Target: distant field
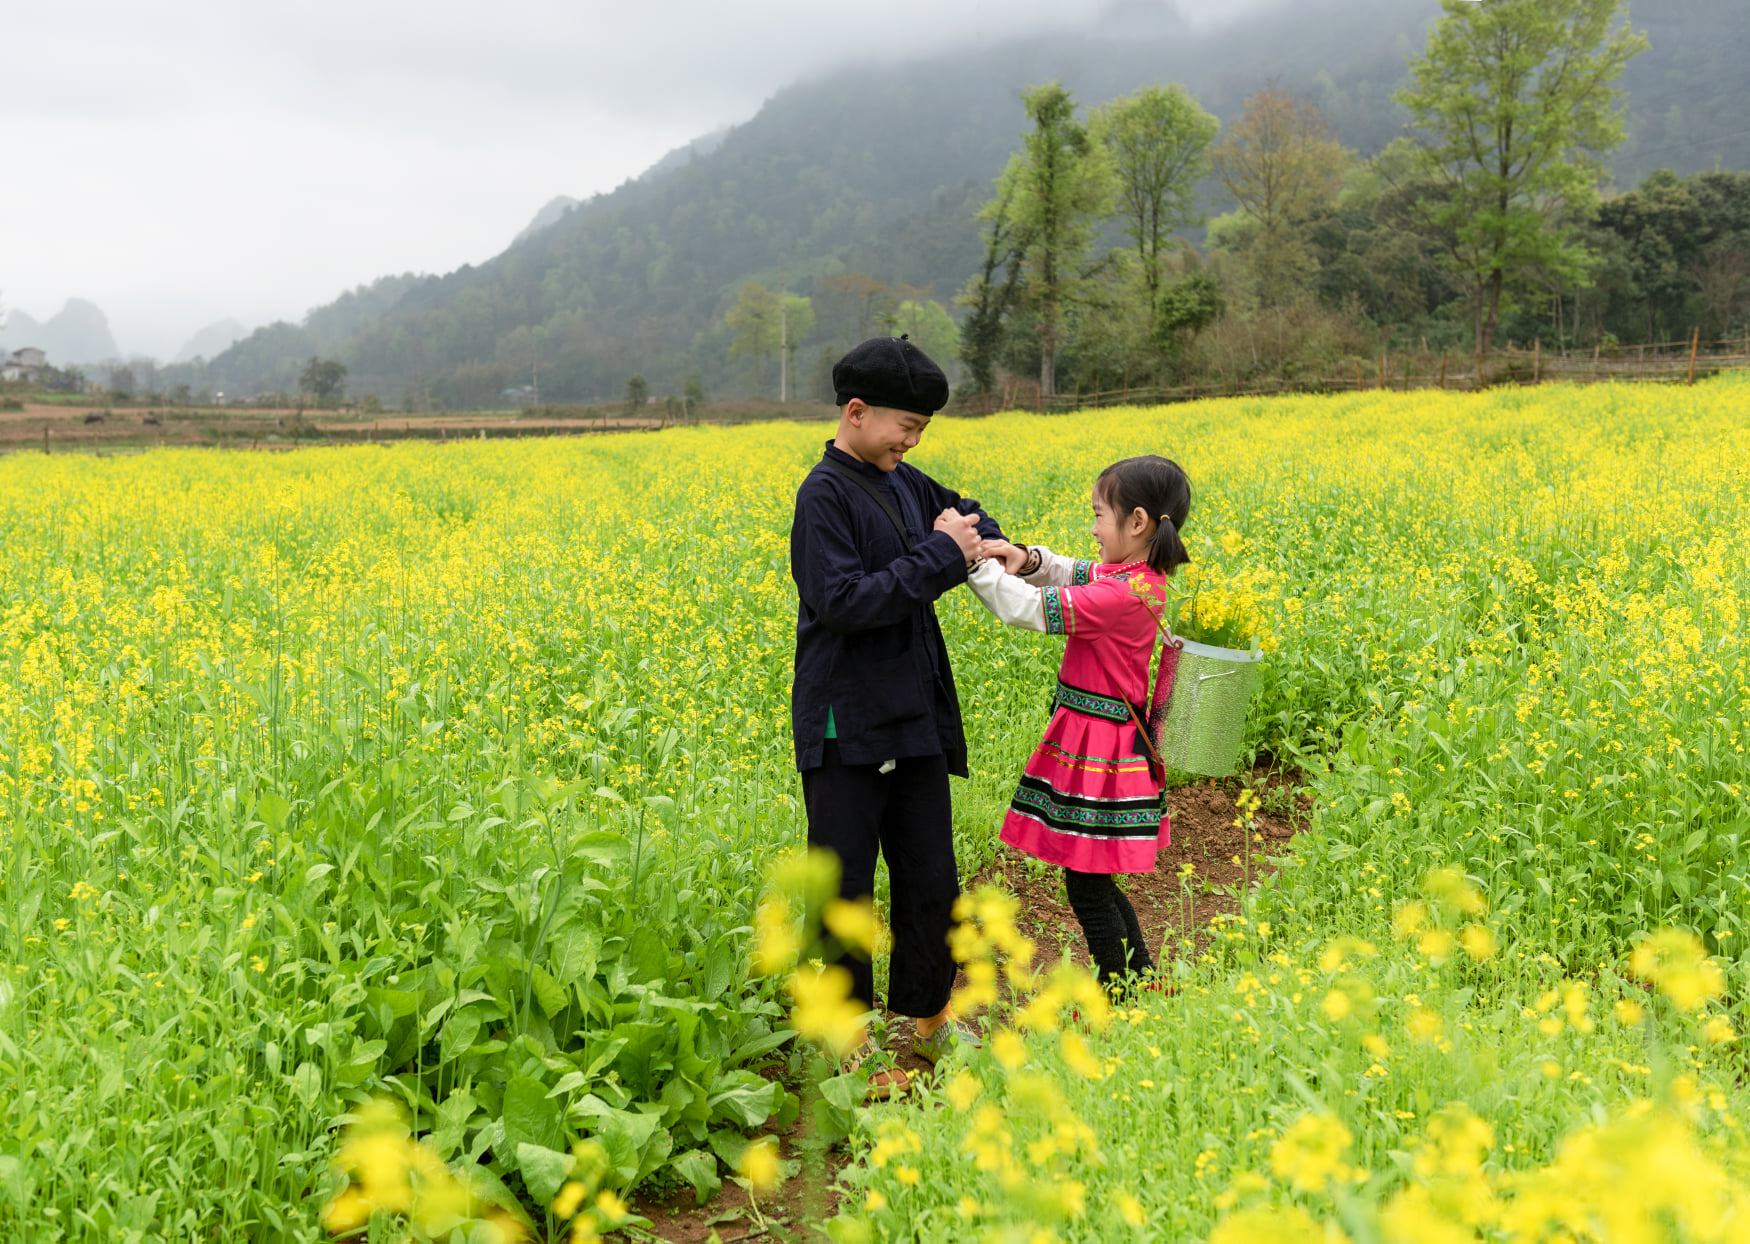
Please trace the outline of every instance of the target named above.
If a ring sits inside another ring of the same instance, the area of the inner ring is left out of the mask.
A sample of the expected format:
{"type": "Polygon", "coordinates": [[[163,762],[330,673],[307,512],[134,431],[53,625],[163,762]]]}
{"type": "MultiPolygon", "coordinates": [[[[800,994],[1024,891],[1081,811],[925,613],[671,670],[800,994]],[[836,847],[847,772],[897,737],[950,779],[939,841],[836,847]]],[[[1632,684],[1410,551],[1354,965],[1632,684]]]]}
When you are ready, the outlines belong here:
{"type": "Polygon", "coordinates": [[[160,446],[204,446],[275,449],[304,445],[351,444],[372,441],[583,435],[617,431],[653,430],[685,422],[736,423],[766,420],[823,420],[835,417],[833,408],[814,403],[738,402],[708,403],[684,420],[652,405],[632,414],[623,403],[589,406],[547,406],[533,410],[361,414],[321,410],[267,409],[250,406],[178,407],[100,406],[85,398],[58,401],[32,398],[19,410],[0,410],[0,452],[26,450],[57,452],[108,452],[160,446]]]}

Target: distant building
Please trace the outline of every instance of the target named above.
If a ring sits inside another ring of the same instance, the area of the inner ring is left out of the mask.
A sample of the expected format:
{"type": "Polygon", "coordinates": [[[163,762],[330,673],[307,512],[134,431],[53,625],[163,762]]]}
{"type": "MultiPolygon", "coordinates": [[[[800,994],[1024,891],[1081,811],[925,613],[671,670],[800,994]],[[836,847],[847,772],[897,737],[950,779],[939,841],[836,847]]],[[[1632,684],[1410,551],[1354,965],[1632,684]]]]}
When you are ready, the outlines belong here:
{"type": "Polygon", "coordinates": [[[27,347],[12,352],[0,366],[0,380],[7,381],[25,380],[35,382],[40,371],[47,365],[46,354],[42,349],[27,347]]]}

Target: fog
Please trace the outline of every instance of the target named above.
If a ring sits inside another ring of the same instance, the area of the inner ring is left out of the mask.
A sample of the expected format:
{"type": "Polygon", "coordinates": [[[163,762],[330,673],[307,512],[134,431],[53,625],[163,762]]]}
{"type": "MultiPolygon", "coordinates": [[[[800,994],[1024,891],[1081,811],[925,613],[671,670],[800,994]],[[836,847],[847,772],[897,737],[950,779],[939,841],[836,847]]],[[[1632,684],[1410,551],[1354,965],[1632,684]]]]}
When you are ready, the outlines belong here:
{"type": "MultiPolygon", "coordinates": [[[[550,197],[605,192],[695,136],[750,117],[773,92],[796,78],[830,72],[855,91],[858,57],[905,58],[1092,21],[1109,0],[947,0],[914,9],[769,0],[752,6],[697,0],[621,6],[529,0],[484,4],[319,0],[283,7],[182,0],[147,6],[111,0],[60,0],[9,13],[0,205],[0,304],[46,320],[71,296],[102,306],[123,352],[169,358],[202,326],[232,316],[252,325],[298,316],[346,288],[394,271],[445,271],[496,255],[550,197]]],[[[1180,11],[1199,24],[1231,18],[1268,0],[1181,0],[1180,11]]]]}

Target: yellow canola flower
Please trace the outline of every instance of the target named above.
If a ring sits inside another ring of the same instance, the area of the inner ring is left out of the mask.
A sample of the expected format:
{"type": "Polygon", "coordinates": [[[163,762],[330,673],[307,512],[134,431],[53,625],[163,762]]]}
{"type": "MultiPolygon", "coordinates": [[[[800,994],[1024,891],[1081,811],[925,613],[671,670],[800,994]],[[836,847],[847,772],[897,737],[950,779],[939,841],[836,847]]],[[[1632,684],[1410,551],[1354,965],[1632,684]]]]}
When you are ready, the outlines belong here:
{"type": "Polygon", "coordinates": [[[1128,1193],[1121,1193],[1115,1199],[1119,1215],[1126,1224],[1133,1227],[1142,1227],[1147,1220],[1146,1212],[1140,1200],[1128,1193]]]}
{"type": "Polygon", "coordinates": [[[1411,1185],[1398,1191],[1386,1204],[1380,1215],[1380,1224],[1385,1244],[1475,1244],[1478,1230],[1469,1222],[1475,1215],[1460,1211],[1455,1213],[1441,1203],[1430,1189],[1421,1185],[1411,1185]]]}
{"type": "Polygon", "coordinates": [[[1418,940],[1417,947],[1419,952],[1437,964],[1445,962],[1452,954],[1455,947],[1455,940],[1452,934],[1443,929],[1432,929],[1422,934],[1418,940]]]}
{"type": "Polygon", "coordinates": [[[523,1239],[521,1228],[503,1212],[476,1202],[469,1188],[454,1175],[431,1148],[412,1138],[400,1108],[391,1102],[373,1101],[361,1107],[347,1130],[332,1165],[348,1181],[324,1207],[321,1217],[325,1229],[337,1234],[357,1230],[377,1211],[402,1216],[427,1235],[442,1235],[475,1219],[485,1224],[502,1244],[523,1239]]]}
{"type": "Polygon", "coordinates": [[[754,938],[755,944],[754,967],[757,972],[766,976],[774,975],[788,968],[795,960],[801,949],[801,941],[794,927],[789,907],[781,896],[770,895],[761,901],[755,913],[754,938]]]}
{"type": "Polygon", "coordinates": [[[882,932],[881,922],[871,899],[855,902],[836,899],[826,905],[823,915],[823,922],[829,932],[841,942],[857,949],[867,956],[874,953],[882,932]]]}
{"type": "Polygon", "coordinates": [[[1290,1125],[1272,1147],[1270,1161],[1272,1173],[1278,1178],[1290,1181],[1298,1191],[1321,1191],[1330,1181],[1347,1181],[1352,1171],[1341,1161],[1354,1137],[1334,1114],[1316,1113],[1303,1116],[1290,1125]]]}
{"type": "Polygon", "coordinates": [[[1012,1071],[1022,1066],[1027,1061],[1027,1050],[1024,1040],[1014,1030],[1004,1029],[995,1034],[991,1044],[992,1052],[998,1063],[1006,1069],[1012,1071]]]}
{"type": "Polygon", "coordinates": [[[1568,981],[1561,986],[1561,998],[1565,1017],[1570,1027],[1583,1034],[1591,1033],[1595,1028],[1595,1023],[1588,1013],[1589,1007],[1589,990],[1586,983],[1578,981],[1568,981]]]}
{"type": "Polygon", "coordinates": [[[1551,1165],[1506,1181],[1511,1194],[1500,1211],[1500,1226],[1510,1239],[1687,1240],[1730,1240],[1742,1238],[1742,1225],[1750,1213],[1750,1187],[1723,1168],[1712,1154],[1702,1148],[1686,1119],[1642,1100],[1608,1123],[1582,1128],[1563,1141],[1551,1165]]]}
{"type": "Polygon", "coordinates": [[[1438,1041],[1444,1036],[1445,1030],[1444,1022],[1438,1013],[1426,1007],[1420,1007],[1413,1010],[1406,1020],[1406,1031],[1412,1040],[1422,1043],[1438,1041]]]}
{"type": "Polygon", "coordinates": [[[565,1183],[556,1197],[551,1207],[553,1214],[559,1219],[568,1219],[576,1213],[587,1194],[586,1185],[574,1179],[565,1183]]]}
{"type": "Polygon", "coordinates": [[[1461,870],[1448,867],[1431,870],[1424,878],[1423,891],[1432,899],[1464,915],[1479,916],[1486,912],[1487,904],[1480,889],[1461,870]]]}
{"type": "Polygon", "coordinates": [[[610,1226],[618,1226],[630,1216],[630,1206],[613,1191],[605,1189],[597,1194],[595,1207],[610,1226]]]}
{"type": "Polygon", "coordinates": [[[1468,957],[1477,962],[1482,962],[1492,958],[1498,952],[1498,941],[1493,931],[1484,925],[1472,923],[1464,926],[1458,934],[1458,941],[1468,957]]]}
{"type": "Polygon", "coordinates": [[[1371,958],[1377,954],[1377,949],[1370,941],[1350,935],[1340,935],[1332,940],[1321,954],[1320,969],[1328,973],[1342,971],[1350,962],[1352,956],[1371,958]]]}
{"type": "Polygon", "coordinates": [[[1340,1229],[1321,1226],[1302,1208],[1290,1207],[1250,1208],[1238,1211],[1224,1218],[1209,1236],[1209,1244],[1343,1244],[1348,1238],[1340,1229]]]}
{"type": "Polygon", "coordinates": [[[1477,1115],[1466,1103],[1456,1102],[1448,1105],[1431,1119],[1426,1130],[1426,1142],[1417,1150],[1413,1166],[1416,1174],[1424,1178],[1466,1178],[1479,1174],[1485,1157],[1496,1145],[1492,1126],[1477,1115]]]}
{"type": "Polygon", "coordinates": [[[737,1163],[737,1172],[749,1181],[757,1193],[765,1194],[782,1182],[777,1140],[773,1137],[763,1137],[746,1144],[737,1163]]]}
{"type": "Polygon", "coordinates": [[[979,1078],[971,1072],[963,1069],[959,1071],[949,1083],[946,1090],[947,1099],[956,1111],[964,1112],[970,1108],[983,1091],[983,1085],[979,1078]]]}
{"type": "Polygon", "coordinates": [[[799,1034],[819,1042],[840,1058],[862,1043],[866,1036],[865,1009],[851,999],[852,979],[848,969],[838,965],[819,967],[813,964],[803,964],[790,977],[789,988],[793,1000],[791,1020],[799,1034]]]}
{"type": "Polygon", "coordinates": [[[1690,932],[1666,928],[1639,942],[1631,956],[1630,969],[1632,974],[1653,984],[1682,1011],[1693,1011],[1724,992],[1724,975],[1716,962],[1707,955],[1698,937],[1690,932]]]}
{"type": "Polygon", "coordinates": [[[1084,1079],[1097,1081],[1104,1078],[1104,1073],[1099,1059],[1090,1052],[1086,1043],[1079,1034],[1065,1031],[1060,1038],[1060,1052],[1066,1065],[1084,1079]]]}
{"type": "Polygon", "coordinates": [[[812,909],[823,906],[834,898],[839,883],[840,867],[837,857],[831,852],[821,848],[810,849],[783,857],[772,870],[771,879],[774,888],[783,894],[797,897],[812,909]]]}

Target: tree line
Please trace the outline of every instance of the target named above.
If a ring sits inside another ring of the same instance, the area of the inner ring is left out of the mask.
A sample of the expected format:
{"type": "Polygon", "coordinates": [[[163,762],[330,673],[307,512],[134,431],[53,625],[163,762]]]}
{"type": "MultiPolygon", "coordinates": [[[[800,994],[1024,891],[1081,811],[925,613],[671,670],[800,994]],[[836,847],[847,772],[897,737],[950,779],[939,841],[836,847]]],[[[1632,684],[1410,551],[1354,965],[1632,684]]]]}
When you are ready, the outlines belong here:
{"type": "Polygon", "coordinates": [[[1750,173],[1652,174],[1638,190],[1604,200],[1605,158],[1624,138],[1619,76],[1647,41],[1629,26],[1621,0],[1442,0],[1442,12],[1395,99],[1409,116],[1407,132],[1365,160],[1342,147],[1322,110],[1271,82],[1249,98],[1228,130],[1179,85],[1154,85],[1087,111],[1056,81],[1023,92],[1027,129],[982,210],[984,260],[956,299],[963,309],[960,352],[970,389],[989,393],[1000,376],[1035,376],[1043,396],[1069,385],[1092,388],[1308,374],[1395,344],[1482,354],[1511,338],[1563,348],[1736,331],[1750,308],[1750,173]],[[1232,209],[1210,221],[1203,210],[1214,187],[1232,209]],[[1205,247],[1193,248],[1185,233],[1207,223],[1205,247]]]}

